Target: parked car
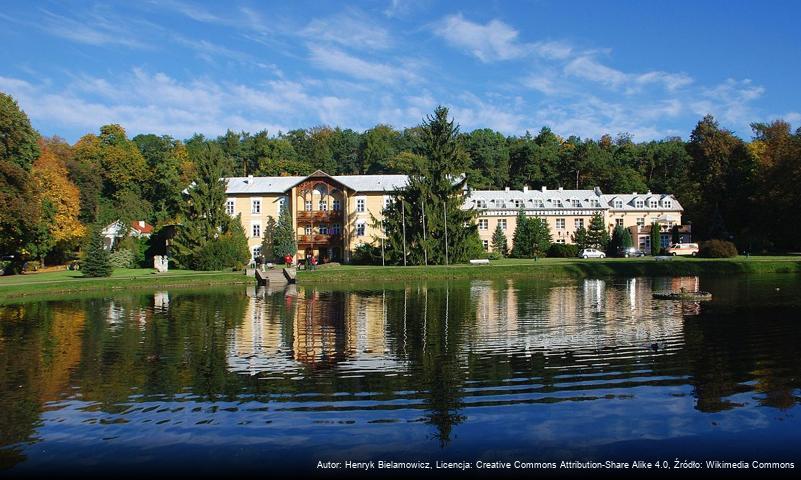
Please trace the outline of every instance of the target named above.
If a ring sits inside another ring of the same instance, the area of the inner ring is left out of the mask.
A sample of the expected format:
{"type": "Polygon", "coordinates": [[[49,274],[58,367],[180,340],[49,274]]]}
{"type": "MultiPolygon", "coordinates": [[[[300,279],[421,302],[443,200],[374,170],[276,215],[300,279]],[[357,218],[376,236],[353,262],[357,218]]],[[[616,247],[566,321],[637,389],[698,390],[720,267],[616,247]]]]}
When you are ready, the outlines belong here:
{"type": "Polygon", "coordinates": [[[645,252],[635,247],[629,247],[625,248],[620,248],[618,251],[618,256],[627,258],[632,257],[640,257],[645,256],[645,252]]]}
{"type": "Polygon", "coordinates": [[[605,258],[606,254],[602,251],[592,248],[587,248],[580,251],[578,255],[581,258],[587,259],[588,258],[605,258]]]}
{"type": "Polygon", "coordinates": [[[676,243],[667,248],[668,255],[676,256],[679,255],[687,255],[696,256],[699,251],[699,247],[697,243],[676,243]]]}

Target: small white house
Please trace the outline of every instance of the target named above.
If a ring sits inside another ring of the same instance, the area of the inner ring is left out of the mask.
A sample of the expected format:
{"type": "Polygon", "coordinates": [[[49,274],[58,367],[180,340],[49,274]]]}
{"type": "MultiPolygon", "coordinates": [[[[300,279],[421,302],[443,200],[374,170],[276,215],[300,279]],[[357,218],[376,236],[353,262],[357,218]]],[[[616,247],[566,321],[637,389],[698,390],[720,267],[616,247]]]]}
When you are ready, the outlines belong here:
{"type": "Polygon", "coordinates": [[[137,238],[142,237],[149,238],[154,230],[153,226],[143,220],[133,221],[127,226],[122,221],[118,220],[104,228],[101,233],[104,238],[104,245],[107,250],[111,250],[115,245],[127,235],[137,238]]]}

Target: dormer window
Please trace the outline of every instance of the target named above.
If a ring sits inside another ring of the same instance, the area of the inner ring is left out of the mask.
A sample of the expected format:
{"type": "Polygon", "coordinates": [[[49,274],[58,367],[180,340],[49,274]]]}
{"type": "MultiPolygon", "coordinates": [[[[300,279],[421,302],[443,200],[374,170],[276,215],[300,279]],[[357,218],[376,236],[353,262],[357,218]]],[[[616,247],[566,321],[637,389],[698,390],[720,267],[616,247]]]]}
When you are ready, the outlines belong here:
{"type": "Polygon", "coordinates": [[[575,199],[571,201],[571,206],[575,208],[581,207],[581,203],[580,200],[575,199]]]}
{"type": "Polygon", "coordinates": [[[668,209],[672,208],[672,201],[668,199],[664,199],[662,203],[663,203],[663,207],[668,209]]]}
{"type": "Polygon", "coordinates": [[[557,199],[556,201],[555,199],[555,206],[558,207],[562,207],[563,205],[563,204],[561,200],[557,199]]]}
{"type": "Polygon", "coordinates": [[[541,200],[534,200],[533,203],[535,208],[543,208],[544,206],[543,201],[541,200]]]}
{"type": "Polygon", "coordinates": [[[650,200],[649,203],[649,208],[658,208],[658,201],[656,200],[650,200]]]}
{"type": "Polygon", "coordinates": [[[613,201],[614,207],[615,208],[619,209],[623,208],[623,204],[622,200],[617,199],[613,201]]]}
{"type": "Polygon", "coordinates": [[[476,200],[476,208],[485,209],[487,208],[486,201],[484,200],[476,200]]]}
{"type": "Polygon", "coordinates": [[[523,201],[521,200],[514,200],[514,205],[516,209],[518,209],[523,207],[523,201]]]}
{"type": "Polygon", "coordinates": [[[645,204],[644,200],[635,200],[635,208],[644,208],[645,204]]]}

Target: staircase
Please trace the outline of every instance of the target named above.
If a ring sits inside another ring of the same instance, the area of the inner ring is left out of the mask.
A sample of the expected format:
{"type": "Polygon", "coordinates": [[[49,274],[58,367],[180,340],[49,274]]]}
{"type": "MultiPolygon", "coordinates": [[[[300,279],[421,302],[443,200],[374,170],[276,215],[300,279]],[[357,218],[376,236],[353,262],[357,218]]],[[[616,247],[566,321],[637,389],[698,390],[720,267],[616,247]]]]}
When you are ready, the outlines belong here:
{"type": "Polygon", "coordinates": [[[267,285],[268,283],[272,287],[284,285],[288,283],[295,283],[294,272],[287,272],[291,269],[281,269],[276,268],[263,271],[259,269],[255,269],[255,275],[258,285],[267,285]]]}

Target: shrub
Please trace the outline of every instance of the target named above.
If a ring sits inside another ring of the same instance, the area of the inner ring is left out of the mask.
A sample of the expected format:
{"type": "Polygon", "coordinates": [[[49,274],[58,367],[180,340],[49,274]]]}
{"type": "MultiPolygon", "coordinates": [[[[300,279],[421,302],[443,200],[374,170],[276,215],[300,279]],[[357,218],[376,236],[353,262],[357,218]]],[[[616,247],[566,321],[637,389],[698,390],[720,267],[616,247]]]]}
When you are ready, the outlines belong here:
{"type": "Polygon", "coordinates": [[[573,244],[552,244],[549,248],[547,252],[547,257],[566,258],[570,258],[577,257],[578,253],[578,246],[573,244]]]}
{"type": "Polygon", "coordinates": [[[241,240],[229,234],[225,234],[204,244],[193,257],[193,269],[206,271],[232,269],[238,270],[243,268],[250,258],[250,253],[248,248],[246,238],[243,245],[241,240]]]}
{"type": "Polygon", "coordinates": [[[714,239],[704,242],[702,242],[699,248],[699,256],[709,258],[729,258],[737,256],[738,252],[736,247],[732,242],[714,239]]]}
{"type": "Polygon", "coordinates": [[[101,226],[95,225],[91,230],[88,237],[84,252],[84,258],[82,264],[82,270],[83,276],[90,277],[107,277],[112,275],[113,268],[110,262],[109,253],[104,247],[103,238],[101,234],[101,226]]]}
{"type": "Polygon", "coordinates": [[[486,257],[490,260],[499,260],[505,257],[498,251],[493,251],[488,253],[487,253],[486,257]]]}
{"type": "Polygon", "coordinates": [[[121,249],[113,252],[109,255],[109,261],[113,268],[135,268],[135,261],[134,254],[131,250],[125,249],[121,249]]]}
{"type": "Polygon", "coordinates": [[[356,246],[351,259],[352,263],[362,265],[381,265],[381,249],[368,243],[363,243],[356,246]]]}

